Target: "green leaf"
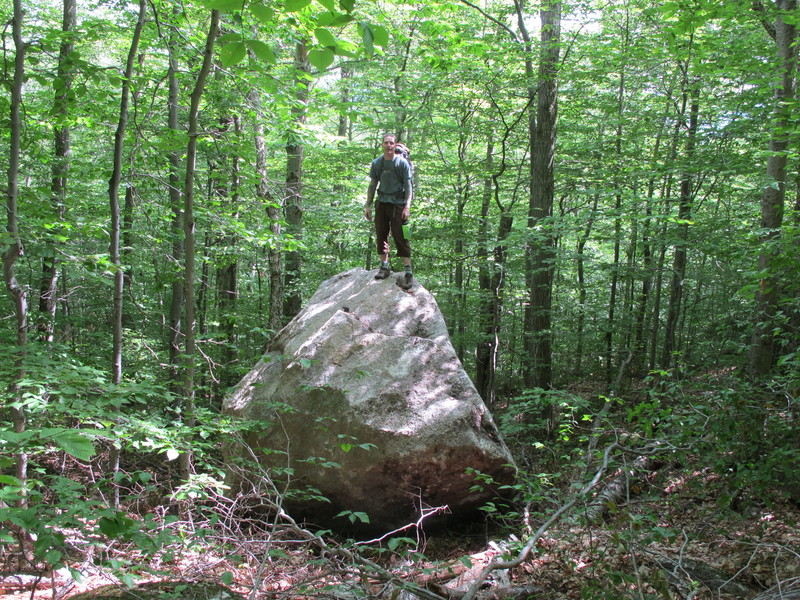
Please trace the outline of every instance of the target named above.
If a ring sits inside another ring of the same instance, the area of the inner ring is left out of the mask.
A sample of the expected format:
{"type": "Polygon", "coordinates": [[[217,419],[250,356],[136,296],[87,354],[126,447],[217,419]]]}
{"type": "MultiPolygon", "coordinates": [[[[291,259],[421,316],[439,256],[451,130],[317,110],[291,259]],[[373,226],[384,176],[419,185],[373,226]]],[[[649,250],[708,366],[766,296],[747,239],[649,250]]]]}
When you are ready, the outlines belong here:
{"type": "Polygon", "coordinates": [[[276,60],[275,53],[269,45],[259,40],[246,40],[245,43],[251,52],[260,60],[267,63],[275,64],[276,60]]]}
{"type": "Polygon", "coordinates": [[[235,65],[242,61],[246,57],[247,47],[243,42],[232,42],[223,47],[220,53],[220,59],[223,65],[227,68],[235,65]]]}
{"type": "Polygon", "coordinates": [[[286,12],[299,12],[311,4],[311,0],[287,0],[285,8],[286,12]]]}
{"type": "Polygon", "coordinates": [[[334,62],[335,56],[333,50],[326,48],[322,49],[313,49],[309,52],[308,59],[310,63],[320,71],[324,71],[328,67],[334,62]]]}
{"type": "Polygon", "coordinates": [[[375,25],[370,27],[373,35],[373,43],[378,46],[385,47],[389,44],[389,31],[384,27],[380,25],[375,25]]]}
{"type": "Polygon", "coordinates": [[[201,0],[201,3],[208,8],[225,12],[242,10],[244,4],[244,0],[201,0]]]}
{"type": "Polygon", "coordinates": [[[331,13],[335,11],[335,1],[333,0],[318,0],[319,4],[321,5],[325,8],[331,13]]]}
{"type": "Polygon", "coordinates": [[[395,551],[402,544],[408,544],[412,546],[416,544],[416,542],[414,539],[406,537],[395,537],[388,540],[387,545],[390,550],[395,551]]]}
{"type": "Polygon", "coordinates": [[[121,537],[129,534],[135,531],[136,527],[136,522],[132,519],[124,515],[117,514],[112,517],[101,517],[98,522],[98,526],[101,532],[108,537],[113,538],[121,537]]]}
{"type": "Polygon", "coordinates": [[[249,8],[252,13],[261,23],[269,25],[273,22],[275,11],[271,8],[262,4],[252,4],[249,8]]]}
{"type": "Polygon", "coordinates": [[[368,56],[372,56],[374,53],[374,34],[369,24],[365,23],[360,24],[362,35],[362,39],[365,50],[368,56]]]}
{"type": "Polygon", "coordinates": [[[355,6],[355,0],[340,0],[339,4],[342,9],[349,13],[352,12],[355,6]]]}
{"type": "Polygon", "coordinates": [[[92,440],[85,434],[77,430],[65,429],[43,429],[40,433],[41,437],[51,439],[66,453],[80,460],[87,461],[91,459],[95,454],[95,449],[92,440]]]}
{"type": "Polygon", "coordinates": [[[315,36],[321,45],[328,47],[335,48],[337,44],[336,40],[332,33],[328,29],[322,28],[317,28],[313,31],[315,36]]]}
{"type": "Polygon", "coordinates": [[[6,475],[0,475],[0,484],[5,485],[17,487],[21,487],[22,485],[21,481],[15,477],[10,476],[6,475]]]}
{"type": "Polygon", "coordinates": [[[243,40],[241,34],[232,32],[224,34],[217,38],[217,43],[221,46],[230,42],[239,41],[243,40]]]}
{"type": "Polygon", "coordinates": [[[220,578],[221,582],[225,585],[231,585],[233,582],[234,578],[233,574],[229,571],[226,571],[221,574],[220,578]]]}

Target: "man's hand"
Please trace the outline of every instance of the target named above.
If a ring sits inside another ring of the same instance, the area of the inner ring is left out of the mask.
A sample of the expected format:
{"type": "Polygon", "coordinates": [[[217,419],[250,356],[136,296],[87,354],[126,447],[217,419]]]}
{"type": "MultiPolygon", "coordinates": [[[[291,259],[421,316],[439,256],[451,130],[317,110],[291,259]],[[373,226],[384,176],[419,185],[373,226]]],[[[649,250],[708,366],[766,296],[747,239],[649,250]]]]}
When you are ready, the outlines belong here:
{"type": "Polygon", "coordinates": [[[365,205],[364,209],[364,213],[366,220],[370,221],[372,220],[372,216],[371,205],[367,204],[369,205],[365,205]]]}
{"type": "Polygon", "coordinates": [[[406,204],[404,207],[401,215],[403,222],[407,222],[410,216],[410,207],[406,204]]]}

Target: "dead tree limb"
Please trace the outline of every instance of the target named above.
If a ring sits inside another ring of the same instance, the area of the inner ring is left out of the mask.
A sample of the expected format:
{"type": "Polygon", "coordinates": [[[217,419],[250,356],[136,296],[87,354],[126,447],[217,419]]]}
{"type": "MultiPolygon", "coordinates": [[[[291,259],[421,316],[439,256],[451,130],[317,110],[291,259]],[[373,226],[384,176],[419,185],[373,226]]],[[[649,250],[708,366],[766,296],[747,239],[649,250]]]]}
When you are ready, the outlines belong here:
{"type": "Polygon", "coordinates": [[[616,441],[606,448],[602,464],[591,481],[571,500],[559,508],[545,521],[528,541],[515,558],[510,560],[495,559],[484,568],[480,575],[460,600],[474,600],[480,588],[492,572],[496,570],[509,569],[517,567],[525,561],[544,533],[555,523],[582,501],[582,498],[594,488],[608,469],[612,452],[620,446],[616,441]]]}

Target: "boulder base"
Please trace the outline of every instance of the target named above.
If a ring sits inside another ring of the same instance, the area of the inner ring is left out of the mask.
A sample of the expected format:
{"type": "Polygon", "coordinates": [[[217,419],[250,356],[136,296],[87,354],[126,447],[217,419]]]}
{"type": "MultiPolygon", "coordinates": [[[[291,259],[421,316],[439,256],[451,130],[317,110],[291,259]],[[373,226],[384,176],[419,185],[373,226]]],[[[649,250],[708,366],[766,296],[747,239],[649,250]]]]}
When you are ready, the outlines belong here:
{"type": "MultiPolygon", "coordinates": [[[[416,520],[425,508],[446,506],[451,517],[466,517],[495,495],[496,486],[514,481],[513,460],[487,409],[454,352],[443,317],[432,295],[417,283],[405,291],[391,278],[376,282],[374,273],[357,268],[326,280],[301,312],[280,332],[260,362],[240,383],[224,404],[225,412],[243,419],[242,444],[232,441],[226,449],[229,465],[239,456],[255,456],[280,490],[289,489],[283,504],[292,515],[326,526],[347,525],[347,518],[335,516],[344,511],[367,514],[372,528],[388,530],[416,520]],[[490,477],[494,485],[475,485],[477,471],[490,477]],[[317,493],[328,501],[312,498],[317,493]]],[[[231,475],[229,483],[238,485],[237,476],[231,475]]],[[[363,515],[350,515],[360,523],[363,515]]]]}

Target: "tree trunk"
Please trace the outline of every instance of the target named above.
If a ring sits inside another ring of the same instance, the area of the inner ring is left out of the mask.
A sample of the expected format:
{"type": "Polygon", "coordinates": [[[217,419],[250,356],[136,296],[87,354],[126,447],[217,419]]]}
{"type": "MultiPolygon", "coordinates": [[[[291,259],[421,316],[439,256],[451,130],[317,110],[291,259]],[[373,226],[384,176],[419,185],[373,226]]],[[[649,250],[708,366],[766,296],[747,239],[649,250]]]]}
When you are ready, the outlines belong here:
{"type": "MultiPolygon", "coordinates": [[[[645,200],[645,218],[642,236],[642,269],[643,273],[641,287],[636,301],[633,369],[640,370],[646,365],[647,345],[645,337],[647,309],[654,277],[653,272],[653,244],[651,231],[653,227],[653,200],[655,192],[656,175],[652,175],[648,181],[647,194],[645,200]]],[[[660,155],[660,151],[663,134],[667,123],[672,100],[672,89],[670,88],[666,99],[664,115],[660,122],[653,149],[653,169],[660,155]]]]}
{"type": "Polygon", "coordinates": [[[282,327],[283,278],[282,269],[282,248],[281,241],[282,229],[280,216],[281,212],[281,206],[270,191],[267,163],[267,153],[262,114],[261,91],[253,87],[249,93],[256,117],[254,127],[254,140],[256,152],[256,169],[258,180],[256,191],[258,197],[265,207],[270,223],[270,227],[273,238],[268,249],[269,281],[269,295],[267,324],[273,335],[282,327]]]}
{"type": "MultiPolygon", "coordinates": [[[[2,257],[4,280],[13,302],[17,332],[16,341],[17,358],[15,364],[16,375],[14,380],[9,383],[9,389],[15,402],[7,408],[16,433],[21,434],[26,430],[27,418],[19,383],[25,376],[23,363],[27,345],[27,319],[28,307],[25,287],[17,280],[15,272],[15,262],[24,252],[19,232],[18,217],[19,176],[21,152],[22,124],[22,94],[24,82],[24,62],[27,45],[22,38],[22,23],[23,15],[22,0],[13,0],[13,12],[12,33],[15,49],[13,80],[11,84],[9,162],[7,176],[6,208],[7,212],[7,237],[9,244],[2,257]]],[[[28,456],[23,450],[15,456],[15,474],[20,486],[25,487],[27,482],[28,456]]],[[[27,498],[21,495],[17,504],[22,507],[27,506],[27,498]]]]}
{"type": "MultiPolygon", "coordinates": [[[[761,201],[761,249],[759,255],[759,270],[762,275],[757,293],[753,328],[749,352],[748,373],[751,378],[757,379],[769,374],[775,359],[777,340],[773,333],[779,302],[778,278],[781,272],[778,239],[782,229],[785,197],[787,154],[788,149],[796,82],[795,78],[797,55],[795,46],[796,32],[794,21],[786,22],[779,15],[775,28],[775,41],[781,81],[776,87],[773,114],[773,130],[767,162],[767,176],[774,183],[764,188],[761,201]]],[[[797,9],[797,0],[776,0],[776,6],[781,13],[793,15],[797,9]]]]}
{"type": "MultiPolygon", "coordinates": [[[[168,191],[172,216],[170,228],[172,238],[171,273],[171,295],[169,309],[169,329],[168,333],[169,355],[169,373],[170,389],[177,399],[182,388],[181,379],[182,316],[184,309],[184,242],[182,197],[180,176],[181,154],[177,149],[168,153],[169,171],[169,180],[168,191]]],[[[171,134],[177,137],[180,129],[179,110],[179,84],[177,76],[178,66],[176,54],[178,45],[175,30],[170,28],[171,34],[166,42],[169,55],[168,78],[168,121],[167,126],[171,134]]],[[[173,9],[173,18],[180,13],[177,4],[173,9]]]]}
{"type": "MultiPolygon", "coordinates": [[[[494,317],[494,299],[497,298],[492,288],[492,276],[497,265],[490,269],[488,258],[489,236],[489,223],[488,218],[492,197],[492,179],[487,176],[484,182],[484,186],[479,223],[477,256],[479,267],[479,286],[480,308],[477,313],[480,323],[479,335],[476,345],[476,388],[485,403],[490,406],[494,402],[496,366],[497,344],[496,324],[494,317]]],[[[490,135],[487,145],[486,166],[487,174],[492,171],[494,146],[490,135]]]]}
{"type": "MultiPolygon", "coordinates": [[[[351,121],[349,115],[349,104],[351,101],[349,84],[343,84],[342,88],[340,101],[342,106],[339,113],[339,120],[337,132],[338,137],[350,139],[351,121]]],[[[341,66],[341,78],[343,82],[352,78],[354,72],[352,67],[341,66]]]]}
{"type": "MultiPolygon", "coordinates": [[[[678,217],[678,229],[674,251],[670,293],[661,362],[662,368],[669,369],[678,366],[675,354],[679,349],[676,342],[676,334],[682,308],[684,282],[686,270],[689,239],[689,221],[692,215],[693,195],[692,185],[693,179],[691,172],[694,158],[699,109],[699,86],[695,82],[691,91],[691,103],[685,149],[685,166],[681,175],[678,217]]],[[[687,89],[684,101],[689,93],[687,89]]]]}
{"type": "MultiPolygon", "coordinates": [[[[145,0],[139,0],[138,18],[129,50],[122,82],[121,96],[119,116],[114,145],[112,174],[109,184],[109,197],[111,224],[110,235],[109,259],[114,268],[112,300],[112,336],[113,340],[112,351],[111,377],[113,385],[118,385],[122,382],[123,302],[124,270],[121,262],[120,245],[122,227],[121,222],[121,206],[119,200],[119,192],[122,176],[124,145],[124,140],[129,114],[129,105],[131,84],[139,42],[144,24],[147,4],[145,0]]],[[[116,473],[119,468],[119,449],[113,445],[110,454],[111,472],[116,473]]],[[[115,484],[113,505],[116,509],[119,505],[119,489],[115,484]]]]}
{"type": "MultiPolygon", "coordinates": [[[[200,102],[204,91],[207,78],[212,66],[213,51],[219,27],[220,14],[219,10],[212,10],[210,23],[205,45],[202,65],[198,73],[190,99],[190,107],[188,117],[188,140],[186,156],[186,168],[183,192],[184,205],[183,216],[185,247],[184,287],[185,309],[185,330],[184,337],[185,341],[183,375],[183,419],[185,426],[191,428],[195,422],[195,366],[196,344],[195,284],[195,231],[194,208],[194,179],[196,164],[199,129],[198,119],[200,102]]],[[[181,475],[185,480],[191,475],[192,457],[190,445],[181,455],[180,465],[181,475]]]]}
{"type": "MultiPolygon", "coordinates": [[[[622,64],[620,70],[617,97],[617,104],[615,146],[616,167],[613,185],[615,192],[613,261],[608,306],[608,314],[605,335],[605,363],[606,385],[611,386],[614,357],[613,344],[614,340],[615,320],[620,267],[622,194],[619,174],[623,166],[622,145],[625,87],[625,75],[626,65],[622,64]]],[[[627,54],[629,35],[629,14],[626,10],[623,50],[623,57],[627,54]]]]}
{"type": "Polygon", "coordinates": [[[575,375],[580,378],[583,374],[584,336],[586,312],[587,290],[585,280],[585,257],[584,250],[587,243],[590,238],[596,216],[599,198],[599,194],[594,194],[593,203],[589,217],[582,235],[578,242],[576,250],[577,272],[579,295],[578,317],[576,327],[576,334],[577,338],[575,375]]]}
{"type": "MultiPolygon", "coordinates": [[[[235,372],[231,366],[238,360],[236,322],[238,293],[238,263],[236,250],[238,239],[235,234],[227,233],[222,236],[220,241],[221,253],[218,258],[221,262],[217,269],[217,285],[219,321],[224,340],[221,357],[222,370],[217,387],[216,399],[220,404],[226,389],[235,383],[233,379],[235,372]]],[[[232,157],[231,206],[231,215],[234,220],[239,219],[240,183],[240,158],[237,154],[232,157]]],[[[233,117],[234,132],[237,138],[241,137],[241,119],[237,116],[233,117]]]]}
{"type": "Polygon", "coordinates": [[[537,94],[536,119],[530,118],[530,133],[532,150],[530,200],[527,223],[529,239],[526,245],[526,275],[529,294],[529,302],[525,312],[524,333],[524,347],[526,358],[523,368],[524,385],[528,388],[550,389],[552,382],[552,337],[551,320],[552,290],[555,267],[555,237],[552,220],[554,192],[554,165],[556,136],[558,87],[557,83],[560,47],[560,21],[561,3],[557,2],[544,2],[540,13],[541,23],[541,53],[538,89],[532,92],[537,94]]]}
{"type": "MultiPolygon", "coordinates": [[[[293,121],[286,145],[287,161],[286,200],[285,210],[287,227],[287,233],[297,242],[302,241],[303,227],[302,180],[303,154],[302,130],[306,120],[309,86],[307,77],[309,66],[307,58],[308,50],[304,42],[296,43],[294,66],[295,71],[296,101],[292,110],[293,121]]],[[[285,318],[290,319],[299,313],[302,306],[301,277],[301,254],[296,248],[286,253],[285,261],[284,286],[285,293],[283,314],[285,318]]]]}
{"type": "MultiPolygon", "coordinates": [[[[77,7],[76,0],[63,0],[62,41],[60,45],[57,72],[54,84],[55,96],[53,109],[54,121],[54,159],[51,171],[51,202],[56,220],[60,223],[64,217],[66,208],[65,204],[71,152],[70,141],[70,126],[68,122],[70,111],[69,95],[73,78],[73,70],[68,61],[74,49],[74,31],[77,20],[77,7]]],[[[38,328],[41,340],[51,344],[54,340],[57,300],[58,270],[56,262],[56,243],[52,239],[47,242],[47,247],[42,262],[42,275],[40,283],[39,310],[41,321],[38,328]]]]}

